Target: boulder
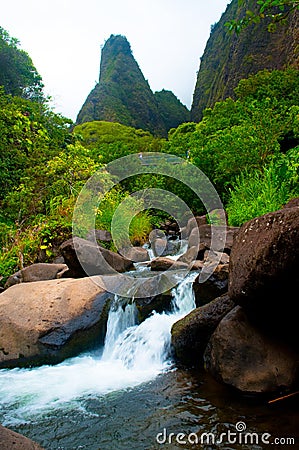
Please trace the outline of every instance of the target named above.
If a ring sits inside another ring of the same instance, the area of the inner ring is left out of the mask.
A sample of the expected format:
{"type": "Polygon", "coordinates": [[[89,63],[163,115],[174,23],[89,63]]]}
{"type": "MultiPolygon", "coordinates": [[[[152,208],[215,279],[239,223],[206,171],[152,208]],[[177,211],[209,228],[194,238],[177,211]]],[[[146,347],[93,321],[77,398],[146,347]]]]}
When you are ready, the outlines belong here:
{"type": "Polygon", "coordinates": [[[150,260],[149,254],[147,250],[145,248],[141,247],[127,247],[129,248],[124,248],[120,250],[119,251],[120,254],[127,259],[137,263],[140,262],[145,262],[150,260]]]}
{"type": "Polygon", "coordinates": [[[172,297],[171,292],[171,288],[174,286],[175,282],[172,278],[163,273],[159,274],[153,278],[150,277],[145,280],[145,282],[138,286],[138,287],[134,293],[135,303],[137,307],[138,313],[138,318],[140,322],[141,322],[151,315],[155,311],[159,313],[165,311],[169,311],[171,308],[172,297]]]}
{"type": "Polygon", "coordinates": [[[134,268],[133,262],[116,253],[81,238],[75,237],[61,244],[60,250],[71,273],[71,276],[76,278],[81,277],[96,275],[100,275],[118,272],[119,273],[125,272],[134,268]],[[80,264],[82,263],[84,267],[80,264]]]}
{"type": "Polygon", "coordinates": [[[207,225],[202,225],[197,228],[193,228],[189,236],[188,241],[188,247],[197,246],[201,243],[204,244],[207,249],[211,249],[212,233],[213,235],[213,246],[212,250],[217,251],[223,251],[229,254],[231,250],[233,243],[234,236],[238,231],[240,227],[227,227],[223,226],[213,225],[205,224],[207,225]]]}
{"type": "Polygon", "coordinates": [[[151,249],[152,249],[155,256],[161,256],[175,255],[179,250],[181,245],[180,241],[177,241],[169,240],[165,238],[157,238],[151,241],[151,249]]]}
{"type": "Polygon", "coordinates": [[[166,220],[165,223],[160,226],[161,229],[164,230],[167,235],[173,234],[173,232],[176,236],[179,232],[179,226],[177,222],[172,222],[168,220],[166,220]]]}
{"type": "Polygon", "coordinates": [[[199,283],[199,277],[196,278],[194,282],[193,287],[195,294],[196,301],[196,305],[199,306],[203,305],[209,302],[227,292],[228,288],[229,266],[228,264],[220,264],[216,267],[213,263],[211,266],[204,266],[202,270],[213,270],[212,274],[204,283],[199,283]]]}
{"type": "Polygon", "coordinates": [[[58,279],[64,277],[66,272],[68,271],[68,266],[65,264],[58,264],[40,263],[36,263],[25,268],[21,270],[21,276],[22,282],[30,282],[41,281],[45,280],[58,279]]]}
{"type": "Polygon", "coordinates": [[[295,197],[297,198],[294,198],[290,200],[285,204],[283,208],[288,208],[299,207],[299,197],[295,197]]]}
{"type": "Polygon", "coordinates": [[[191,270],[195,270],[200,271],[204,268],[204,262],[200,260],[195,260],[192,265],[191,268],[191,270]]]}
{"type": "Polygon", "coordinates": [[[298,341],[297,322],[297,297],[294,293],[298,291],[299,255],[299,206],[276,211],[254,219],[242,225],[235,239],[230,258],[229,271],[229,295],[235,302],[243,307],[249,315],[263,326],[276,331],[283,337],[298,341]]]}
{"type": "Polygon", "coordinates": [[[228,264],[230,258],[228,254],[223,252],[219,252],[211,250],[206,250],[204,254],[204,260],[206,264],[214,264],[218,265],[219,264],[228,264]]]}
{"type": "Polygon", "coordinates": [[[185,253],[179,257],[177,261],[184,262],[188,264],[189,264],[193,261],[198,260],[204,260],[204,255],[207,248],[203,243],[199,243],[199,246],[195,246],[189,247],[185,253]]]}
{"type": "Polygon", "coordinates": [[[193,229],[202,225],[206,225],[207,224],[207,220],[206,215],[202,215],[204,216],[199,216],[191,217],[188,221],[186,227],[186,236],[189,236],[192,230],[193,229]]]}
{"type": "Polygon", "coordinates": [[[296,383],[298,375],[298,353],[276,339],[267,335],[250,322],[243,309],[237,306],[222,319],[211,338],[204,353],[204,360],[207,371],[218,380],[245,393],[256,393],[256,394],[288,391],[296,383]]]}
{"type": "Polygon", "coordinates": [[[73,356],[103,341],[106,330],[106,326],[109,304],[114,295],[108,293],[90,278],[82,279],[61,279],[23,283],[10,287],[0,295],[0,368],[5,367],[23,366],[31,364],[54,363],[63,360],[67,357],[73,356]]]}
{"type": "Polygon", "coordinates": [[[181,319],[172,326],[171,335],[171,341],[176,357],[181,363],[189,365],[198,365],[202,361],[202,357],[207,344],[212,334],[221,320],[234,306],[234,304],[227,294],[224,294],[209,303],[190,312],[188,315],[181,319]]]}
{"type": "Polygon", "coordinates": [[[169,258],[163,257],[160,257],[153,259],[150,263],[151,270],[156,271],[177,270],[188,269],[188,264],[181,261],[176,261],[169,258]]]}
{"type": "Polygon", "coordinates": [[[21,269],[10,276],[7,280],[4,286],[5,290],[6,289],[16,284],[18,284],[22,282],[22,280],[21,269]]]}
{"type": "MultiPolygon", "coordinates": [[[[101,282],[101,286],[107,291],[117,293],[120,297],[129,298],[129,302],[133,298],[138,310],[138,318],[140,322],[149,316],[153,311],[160,312],[167,310],[169,312],[172,299],[171,290],[178,284],[178,272],[174,271],[162,272],[164,273],[148,271],[145,277],[142,276],[142,272],[138,274],[137,272],[124,277],[120,276],[110,276],[108,275],[99,277],[101,282]]],[[[181,277],[183,278],[181,271],[180,273],[181,277]]]]}
{"type": "Polygon", "coordinates": [[[112,236],[110,232],[105,230],[96,229],[92,231],[91,231],[87,234],[86,239],[89,240],[93,241],[94,239],[97,241],[107,242],[111,242],[112,240],[112,236]]]}
{"type": "Polygon", "coordinates": [[[34,442],[28,438],[20,434],[6,428],[0,425],[0,436],[1,450],[43,450],[43,448],[38,444],[34,442]]]}
{"type": "Polygon", "coordinates": [[[5,285],[5,289],[15,284],[18,284],[24,282],[34,282],[39,281],[56,279],[60,278],[65,277],[68,270],[68,265],[64,264],[37,263],[36,263],[22,269],[9,277],[5,285]]]}

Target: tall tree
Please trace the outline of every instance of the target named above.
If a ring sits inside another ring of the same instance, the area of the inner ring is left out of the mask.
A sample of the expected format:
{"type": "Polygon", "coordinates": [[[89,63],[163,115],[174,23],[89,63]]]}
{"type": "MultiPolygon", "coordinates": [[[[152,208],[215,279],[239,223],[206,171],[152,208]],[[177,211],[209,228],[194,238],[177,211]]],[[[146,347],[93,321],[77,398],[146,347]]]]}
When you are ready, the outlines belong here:
{"type": "Polygon", "coordinates": [[[0,26],[0,85],[4,86],[5,93],[22,97],[26,99],[34,100],[40,102],[44,100],[42,79],[35,68],[31,59],[27,53],[23,50],[19,49],[19,41],[9,35],[9,33],[0,26]]]}

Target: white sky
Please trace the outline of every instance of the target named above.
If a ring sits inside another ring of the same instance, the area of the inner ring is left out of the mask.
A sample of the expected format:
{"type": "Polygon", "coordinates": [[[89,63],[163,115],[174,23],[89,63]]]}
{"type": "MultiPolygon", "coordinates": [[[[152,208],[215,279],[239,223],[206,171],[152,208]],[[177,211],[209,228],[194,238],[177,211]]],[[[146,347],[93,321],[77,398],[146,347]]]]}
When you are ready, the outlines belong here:
{"type": "Polygon", "coordinates": [[[153,91],[165,89],[170,90],[186,105],[190,108],[201,57],[210,34],[210,26],[219,20],[230,0],[0,0],[0,26],[20,41],[22,49],[28,52],[43,79],[46,93],[53,98],[55,111],[74,120],[89,93],[98,80],[99,74],[101,47],[111,34],[124,34],[130,43],[134,57],[153,91]]]}

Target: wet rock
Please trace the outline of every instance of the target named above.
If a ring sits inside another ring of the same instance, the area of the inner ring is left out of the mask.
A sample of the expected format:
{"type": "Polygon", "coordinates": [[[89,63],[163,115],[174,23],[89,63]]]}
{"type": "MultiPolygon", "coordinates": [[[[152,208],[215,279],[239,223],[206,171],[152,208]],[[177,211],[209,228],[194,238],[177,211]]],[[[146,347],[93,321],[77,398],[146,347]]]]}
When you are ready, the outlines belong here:
{"type": "Polygon", "coordinates": [[[151,240],[151,247],[155,256],[171,256],[176,254],[179,250],[181,245],[180,241],[176,241],[167,239],[166,238],[158,238],[154,240],[151,240]]]}
{"type": "Polygon", "coordinates": [[[188,248],[186,252],[181,256],[178,259],[178,261],[183,262],[189,264],[193,261],[198,260],[204,260],[204,255],[207,248],[203,243],[200,243],[199,246],[195,246],[188,248]]]}
{"type": "Polygon", "coordinates": [[[237,306],[222,319],[212,336],[207,346],[204,356],[205,367],[216,379],[245,393],[257,393],[284,392],[291,388],[296,383],[298,375],[298,352],[293,351],[287,346],[272,336],[271,337],[251,323],[242,308],[237,306]]]}
{"type": "Polygon", "coordinates": [[[195,260],[192,265],[191,268],[191,270],[195,270],[200,271],[204,268],[204,262],[200,260],[195,260]]]}
{"type": "Polygon", "coordinates": [[[208,342],[212,334],[223,317],[234,307],[234,303],[229,298],[226,293],[207,304],[192,311],[186,316],[174,324],[171,331],[171,340],[176,357],[181,363],[188,365],[199,365],[202,361],[202,357],[208,342]]]}
{"type": "Polygon", "coordinates": [[[163,224],[162,224],[160,228],[165,231],[166,234],[169,235],[173,233],[176,235],[179,233],[179,227],[177,223],[178,222],[172,222],[168,220],[163,224]]]}
{"type": "MultiPolygon", "coordinates": [[[[159,313],[166,311],[170,311],[171,308],[172,298],[171,290],[178,284],[178,272],[174,271],[163,273],[151,271],[144,277],[131,278],[126,289],[123,283],[119,288],[120,295],[125,297],[129,291],[131,297],[133,298],[138,310],[138,318],[140,322],[144,320],[148,317],[155,311],[159,313]]],[[[102,277],[107,281],[108,277],[102,277]]],[[[109,284],[111,287],[111,283],[109,279],[109,284]]]]}
{"type": "Polygon", "coordinates": [[[108,293],[93,281],[93,277],[82,279],[64,279],[23,283],[10,287],[0,295],[0,367],[11,367],[31,364],[52,363],[61,361],[67,357],[73,356],[101,342],[105,334],[108,309],[108,303],[115,296],[108,293]]]}
{"type": "Polygon", "coordinates": [[[181,261],[176,261],[169,258],[163,257],[159,257],[154,259],[150,262],[150,264],[151,270],[155,271],[159,271],[174,270],[188,269],[188,264],[181,261]]]}
{"type": "Polygon", "coordinates": [[[99,275],[118,272],[119,273],[125,272],[134,268],[133,262],[116,253],[110,251],[81,238],[75,237],[61,244],[60,250],[71,272],[71,276],[76,278],[88,275],[99,275]],[[81,265],[81,262],[84,266],[84,269],[81,265]],[[80,262],[78,258],[78,254],[80,258],[80,262]]]}
{"type": "Polygon", "coordinates": [[[186,235],[189,236],[192,230],[196,227],[207,224],[207,220],[206,215],[202,215],[204,216],[199,216],[191,217],[188,221],[186,227],[186,235]]]}
{"type": "Polygon", "coordinates": [[[120,254],[127,259],[132,261],[135,262],[145,262],[150,260],[150,258],[148,252],[145,248],[141,247],[130,247],[128,248],[124,248],[119,251],[120,254]]]}
{"type": "Polygon", "coordinates": [[[6,428],[0,425],[0,436],[1,450],[44,450],[40,445],[36,443],[24,436],[20,434],[6,428]]]}
{"type": "Polygon", "coordinates": [[[197,306],[203,305],[218,297],[227,292],[228,288],[229,264],[220,264],[216,267],[213,263],[210,267],[204,266],[201,270],[211,270],[212,272],[211,276],[203,283],[199,283],[199,277],[196,278],[193,285],[196,301],[197,306]]]}
{"type": "Polygon", "coordinates": [[[274,330],[283,338],[287,338],[291,341],[298,340],[296,307],[297,309],[297,298],[294,293],[298,290],[299,256],[299,206],[276,211],[254,219],[244,224],[237,235],[231,252],[229,270],[229,295],[235,302],[243,307],[253,320],[259,322],[262,327],[274,330]]]}
{"type": "Polygon", "coordinates": [[[204,261],[208,264],[217,264],[215,265],[222,264],[228,264],[229,262],[229,255],[223,252],[218,252],[211,250],[206,250],[204,254],[204,261]]]}
{"type": "Polygon", "coordinates": [[[189,237],[189,247],[198,246],[200,242],[205,245],[209,250],[211,247],[211,243],[213,243],[213,246],[212,251],[223,251],[229,254],[231,250],[233,243],[234,235],[238,232],[239,228],[237,227],[227,227],[223,226],[213,225],[205,224],[207,225],[202,225],[197,228],[193,228],[189,237]],[[212,241],[212,235],[213,237],[213,242],[212,241]]]}

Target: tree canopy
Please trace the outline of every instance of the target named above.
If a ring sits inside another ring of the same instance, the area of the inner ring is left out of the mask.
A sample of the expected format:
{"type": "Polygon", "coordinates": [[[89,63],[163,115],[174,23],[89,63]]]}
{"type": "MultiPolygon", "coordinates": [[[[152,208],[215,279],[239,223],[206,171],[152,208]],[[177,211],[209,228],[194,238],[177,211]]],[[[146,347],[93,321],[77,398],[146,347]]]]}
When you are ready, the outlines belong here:
{"type": "Polygon", "coordinates": [[[23,50],[19,49],[19,44],[18,40],[10,36],[7,31],[0,27],[0,85],[4,86],[5,93],[21,97],[32,100],[40,101],[44,100],[42,79],[35,68],[29,55],[23,50]]]}
{"type": "MultiPolygon", "coordinates": [[[[247,9],[244,16],[240,19],[234,19],[224,24],[228,27],[229,31],[234,31],[238,33],[252,23],[259,23],[263,20],[267,20],[269,32],[274,32],[278,24],[283,24],[291,13],[297,9],[299,9],[299,0],[254,0],[252,9],[247,9]]],[[[246,5],[246,0],[239,0],[239,6],[246,5]]]]}

